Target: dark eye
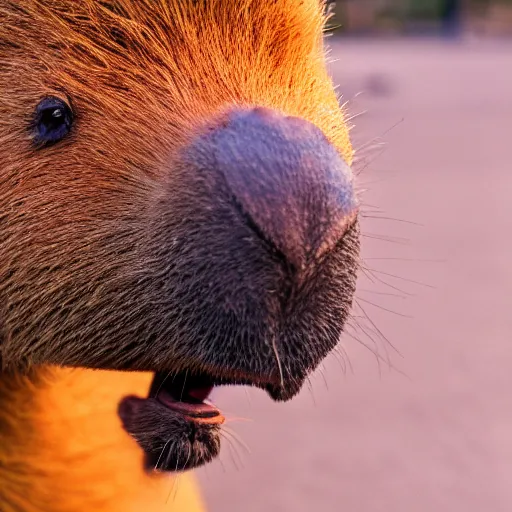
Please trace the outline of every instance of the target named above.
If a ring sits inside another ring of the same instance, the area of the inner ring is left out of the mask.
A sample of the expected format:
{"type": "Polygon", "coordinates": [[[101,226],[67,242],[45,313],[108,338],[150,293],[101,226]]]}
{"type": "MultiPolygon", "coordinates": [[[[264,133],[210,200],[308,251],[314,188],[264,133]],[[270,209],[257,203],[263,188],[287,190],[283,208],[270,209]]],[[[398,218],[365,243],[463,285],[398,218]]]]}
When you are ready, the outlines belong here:
{"type": "Polygon", "coordinates": [[[62,100],[56,97],[46,97],[40,102],[36,108],[34,124],[35,134],[35,142],[38,144],[47,145],[55,143],[61,140],[70,132],[73,122],[73,113],[69,105],[62,100]]]}

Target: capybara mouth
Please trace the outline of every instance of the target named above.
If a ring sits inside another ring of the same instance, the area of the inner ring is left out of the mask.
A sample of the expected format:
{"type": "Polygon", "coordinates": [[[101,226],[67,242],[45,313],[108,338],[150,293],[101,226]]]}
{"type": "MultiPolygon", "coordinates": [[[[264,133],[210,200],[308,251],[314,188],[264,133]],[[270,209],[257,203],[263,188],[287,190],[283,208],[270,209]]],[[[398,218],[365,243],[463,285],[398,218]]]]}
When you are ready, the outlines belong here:
{"type": "Polygon", "coordinates": [[[221,426],[225,420],[223,413],[208,399],[214,387],[246,385],[263,389],[275,400],[285,401],[291,399],[302,387],[303,380],[295,380],[285,387],[283,382],[276,380],[266,381],[257,375],[238,375],[237,377],[219,374],[197,373],[190,371],[182,371],[175,374],[171,372],[155,372],[148,396],[144,398],[133,396],[126,397],[120,402],[118,411],[125,430],[137,441],[144,452],[146,469],[152,471],[183,471],[198,467],[209,462],[219,454],[221,426]]]}
{"type": "Polygon", "coordinates": [[[215,386],[244,385],[259,387],[268,391],[270,395],[282,399],[292,398],[292,393],[283,394],[278,383],[272,382],[267,383],[255,376],[232,378],[185,371],[177,374],[166,372],[156,372],[147,398],[131,396],[123,398],[119,406],[119,415],[126,430],[140,445],[145,455],[145,465],[148,470],[165,471],[181,471],[195,468],[211,461],[220,452],[220,428],[225,419],[221,411],[207,399],[215,386]]]}
{"type": "Polygon", "coordinates": [[[206,400],[216,384],[212,377],[203,374],[195,375],[184,372],[174,375],[158,371],[154,378],[147,398],[131,396],[124,398],[119,405],[119,415],[126,430],[139,444],[145,455],[145,465],[148,470],[167,471],[183,471],[197,467],[211,461],[220,452],[220,425],[225,421],[220,410],[206,400]]]}

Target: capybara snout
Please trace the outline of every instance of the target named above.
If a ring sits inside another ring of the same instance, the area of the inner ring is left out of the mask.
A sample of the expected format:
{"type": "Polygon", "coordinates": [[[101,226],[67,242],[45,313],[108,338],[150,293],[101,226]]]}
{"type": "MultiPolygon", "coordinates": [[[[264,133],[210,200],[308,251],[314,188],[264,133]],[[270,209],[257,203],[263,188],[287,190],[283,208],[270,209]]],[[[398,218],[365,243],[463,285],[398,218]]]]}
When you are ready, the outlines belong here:
{"type": "Polygon", "coordinates": [[[210,157],[212,170],[220,173],[224,178],[242,215],[262,234],[262,238],[299,274],[305,271],[308,265],[314,265],[322,255],[339,242],[354,219],[356,204],[350,169],[336,150],[318,128],[301,118],[282,115],[270,109],[256,108],[229,112],[227,125],[218,128],[205,140],[199,141],[199,151],[205,154],[198,159],[210,157]]]}
{"type": "MultiPolygon", "coordinates": [[[[230,109],[217,120],[210,121],[200,133],[180,150],[169,176],[178,176],[183,188],[178,192],[171,181],[163,187],[152,207],[150,236],[145,249],[153,275],[158,276],[159,304],[173,329],[162,338],[170,341],[174,335],[180,342],[166,348],[175,361],[194,362],[226,375],[256,376],[282,398],[294,395],[307,374],[337,342],[347,310],[347,301],[353,290],[353,274],[357,247],[356,202],[350,169],[338,152],[316,126],[301,118],[287,116],[274,110],[259,107],[230,109]],[[328,320],[332,314],[337,321],[328,320]]],[[[154,367],[154,363],[139,357],[130,364],[154,367]]]]}
{"type": "MultiPolygon", "coordinates": [[[[158,375],[194,375],[202,390],[218,384],[245,383],[265,388],[274,399],[288,399],[297,394],[307,376],[339,341],[354,293],[359,245],[356,199],[350,166],[352,154],[346,122],[326,69],[322,36],[324,2],[317,0],[163,1],[28,0],[23,2],[0,0],[0,342],[3,367],[19,370],[35,364],[154,372],[158,375]]],[[[124,425],[150,455],[157,453],[168,430],[152,432],[142,406],[132,403],[125,406],[124,425]]],[[[178,422],[170,388],[160,401],[151,402],[151,423],[189,425],[191,409],[178,422]]],[[[190,432],[164,461],[164,469],[189,450],[190,432]]],[[[203,439],[214,427],[202,417],[193,417],[203,425],[203,439]]],[[[208,454],[194,458],[193,466],[210,459],[208,454]]]]}

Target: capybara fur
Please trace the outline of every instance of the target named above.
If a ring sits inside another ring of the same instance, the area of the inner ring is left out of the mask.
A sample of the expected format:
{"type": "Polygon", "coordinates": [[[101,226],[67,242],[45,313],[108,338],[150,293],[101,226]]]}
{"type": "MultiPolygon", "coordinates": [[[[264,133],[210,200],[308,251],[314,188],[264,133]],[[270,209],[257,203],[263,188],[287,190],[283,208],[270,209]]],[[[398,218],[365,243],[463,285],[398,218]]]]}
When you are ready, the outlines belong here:
{"type": "Polygon", "coordinates": [[[351,172],[352,150],[345,116],[327,72],[323,37],[327,4],[319,0],[0,0],[0,509],[4,512],[118,512],[199,511],[204,506],[188,470],[211,461],[219,452],[223,415],[206,399],[214,385],[251,385],[265,390],[273,400],[289,400],[339,340],[354,294],[359,247],[358,206],[351,172]]]}

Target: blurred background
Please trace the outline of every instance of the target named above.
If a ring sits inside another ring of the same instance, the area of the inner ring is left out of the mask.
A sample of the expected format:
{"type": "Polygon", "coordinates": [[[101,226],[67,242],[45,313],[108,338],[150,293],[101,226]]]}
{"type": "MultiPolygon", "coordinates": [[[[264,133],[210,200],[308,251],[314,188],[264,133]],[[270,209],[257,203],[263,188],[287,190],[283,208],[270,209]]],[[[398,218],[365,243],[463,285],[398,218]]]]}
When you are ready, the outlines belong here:
{"type": "Polygon", "coordinates": [[[512,349],[510,345],[512,282],[512,167],[509,150],[512,136],[512,39],[512,0],[347,0],[337,2],[329,39],[332,74],[350,114],[357,154],[354,168],[362,195],[363,263],[354,311],[342,343],[294,402],[275,405],[262,391],[238,389],[217,390],[214,400],[229,416],[221,460],[199,472],[207,502],[213,512],[455,512],[512,511],[512,349]]]}
{"type": "Polygon", "coordinates": [[[334,15],[330,25],[337,32],[348,34],[371,34],[375,35],[406,34],[453,34],[462,32],[489,36],[512,35],[512,0],[338,0],[333,8],[334,15]]]}

